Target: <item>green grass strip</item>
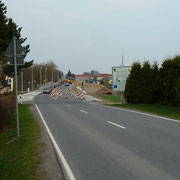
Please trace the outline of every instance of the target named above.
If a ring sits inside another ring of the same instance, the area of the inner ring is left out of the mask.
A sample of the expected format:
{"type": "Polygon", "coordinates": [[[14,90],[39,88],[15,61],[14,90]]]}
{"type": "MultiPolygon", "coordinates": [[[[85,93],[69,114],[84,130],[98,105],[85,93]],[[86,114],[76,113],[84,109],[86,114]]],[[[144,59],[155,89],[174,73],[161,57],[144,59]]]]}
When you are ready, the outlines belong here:
{"type": "Polygon", "coordinates": [[[121,102],[121,100],[122,100],[120,95],[96,95],[97,98],[104,99],[111,102],[121,102]]]}
{"type": "Polygon", "coordinates": [[[112,106],[124,108],[128,109],[132,109],[144,112],[148,112],[152,114],[163,116],[168,118],[177,119],[175,120],[180,120],[180,108],[176,107],[174,107],[166,105],[150,104],[113,104],[112,106]]]}
{"type": "Polygon", "coordinates": [[[12,179],[16,180],[31,179],[37,179],[36,172],[37,174],[37,169],[40,162],[41,161],[39,157],[41,144],[40,145],[38,141],[40,134],[40,130],[38,125],[29,109],[29,105],[19,105],[20,123],[20,137],[16,139],[13,140],[14,137],[16,137],[16,117],[15,113],[14,113],[9,125],[8,129],[4,132],[0,134],[0,179],[3,180],[12,179]],[[7,143],[10,142],[12,143],[7,143]]]}

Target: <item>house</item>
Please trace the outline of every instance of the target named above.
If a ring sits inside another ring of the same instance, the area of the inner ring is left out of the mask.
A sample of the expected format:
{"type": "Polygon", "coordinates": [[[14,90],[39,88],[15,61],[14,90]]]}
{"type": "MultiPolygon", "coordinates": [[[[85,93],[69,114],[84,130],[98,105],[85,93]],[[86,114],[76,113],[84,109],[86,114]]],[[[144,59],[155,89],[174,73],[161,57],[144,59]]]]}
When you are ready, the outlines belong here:
{"type": "Polygon", "coordinates": [[[89,74],[84,74],[82,75],[75,75],[75,80],[78,81],[91,82],[93,81],[94,77],[93,75],[89,74]]]}
{"type": "MultiPolygon", "coordinates": [[[[75,75],[75,80],[77,81],[92,82],[93,82],[94,78],[95,77],[91,74],[84,74],[82,75],[75,75]]],[[[112,74],[99,74],[97,77],[97,82],[103,81],[107,81],[108,82],[112,80],[112,74]]]]}
{"type": "Polygon", "coordinates": [[[100,81],[98,82],[103,81],[108,81],[112,80],[112,74],[99,74],[97,78],[97,81],[100,81]]]}

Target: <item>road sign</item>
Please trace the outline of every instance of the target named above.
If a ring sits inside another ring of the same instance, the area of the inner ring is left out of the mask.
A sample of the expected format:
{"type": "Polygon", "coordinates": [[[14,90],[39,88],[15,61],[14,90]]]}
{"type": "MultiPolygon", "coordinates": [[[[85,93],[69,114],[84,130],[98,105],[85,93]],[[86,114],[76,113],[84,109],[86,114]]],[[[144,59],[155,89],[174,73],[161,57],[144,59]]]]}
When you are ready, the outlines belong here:
{"type": "Polygon", "coordinates": [[[17,74],[17,64],[21,65],[25,63],[24,62],[25,52],[23,48],[15,36],[14,35],[5,53],[5,57],[6,56],[8,57],[8,61],[10,65],[14,65],[14,70],[15,74],[14,72],[15,78],[15,86],[16,108],[16,113],[17,129],[17,135],[19,138],[19,115],[18,98],[18,91],[17,74]]]}
{"type": "Polygon", "coordinates": [[[113,86],[112,84],[113,88],[112,86],[113,91],[120,92],[124,92],[125,88],[126,81],[128,76],[129,75],[131,70],[131,66],[114,66],[116,67],[112,67],[112,72],[113,84],[112,82],[113,86]]]}
{"type": "Polygon", "coordinates": [[[96,83],[95,79],[94,81],[93,79],[93,85],[97,84],[96,83]]]}
{"type": "MultiPolygon", "coordinates": [[[[24,59],[26,55],[24,48],[23,48],[19,42],[16,37],[14,37],[16,49],[16,57],[17,63],[15,64],[19,65],[23,65],[24,63],[24,59]]],[[[10,43],[5,53],[5,56],[9,57],[8,58],[8,64],[10,65],[14,65],[14,47],[13,38],[10,42],[10,43]]]]}

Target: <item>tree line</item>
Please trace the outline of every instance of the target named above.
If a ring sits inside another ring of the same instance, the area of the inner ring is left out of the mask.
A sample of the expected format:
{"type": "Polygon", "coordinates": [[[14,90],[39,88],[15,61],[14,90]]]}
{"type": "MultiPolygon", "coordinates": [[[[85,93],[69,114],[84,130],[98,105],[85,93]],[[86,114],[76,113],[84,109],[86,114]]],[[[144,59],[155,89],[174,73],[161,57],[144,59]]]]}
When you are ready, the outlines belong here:
{"type": "MultiPolygon", "coordinates": [[[[21,35],[22,27],[20,27],[14,22],[12,18],[8,18],[7,15],[7,8],[4,3],[0,0],[0,61],[2,64],[2,70],[4,71],[0,71],[0,89],[4,89],[3,88],[8,86],[7,81],[4,79],[8,76],[9,77],[14,77],[14,66],[10,65],[8,65],[7,61],[7,57],[3,56],[10,42],[14,35],[15,35],[18,40],[23,47],[25,51],[26,55],[30,52],[30,45],[23,46],[25,45],[22,45],[26,42],[27,38],[23,38],[21,35]]],[[[62,76],[62,72],[57,69],[58,68],[53,61],[49,61],[45,63],[38,64],[34,64],[34,60],[30,60],[25,62],[24,65],[19,65],[17,66],[18,76],[18,86],[20,91],[21,77],[22,75],[23,77],[23,82],[24,88],[22,89],[26,90],[29,85],[28,82],[32,83],[34,84],[34,88],[37,88],[39,85],[52,80],[55,81],[62,76]],[[40,80],[40,73],[41,75],[42,80],[40,80]],[[33,81],[32,78],[32,73],[33,75],[33,81]]]]}
{"type": "MultiPolygon", "coordinates": [[[[28,39],[21,36],[22,27],[20,27],[14,22],[12,18],[8,18],[7,15],[7,8],[4,3],[0,0],[0,60],[3,66],[2,65],[3,72],[0,73],[0,89],[8,85],[5,82],[5,78],[6,76],[13,77],[14,75],[14,67],[7,64],[7,59],[4,55],[5,52],[10,42],[14,35],[15,35],[20,43],[21,44],[26,43],[24,42],[28,39]]],[[[30,62],[25,62],[25,64],[17,67],[18,71],[19,71],[23,68],[27,68],[33,65],[33,61],[28,61],[30,62]]],[[[24,50],[27,55],[30,51],[30,45],[23,46],[24,50]]]]}
{"type": "Polygon", "coordinates": [[[180,55],[174,57],[165,59],[162,64],[161,67],[158,67],[157,61],[150,65],[149,61],[145,61],[142,65],[140,62],[134,62],[132,66],[131,72],[127,79],[125,89],[124,95],[128,103],[135,103],[150,104],[154,103],[171,105],[180,106],[180,55]]]}
{"type": "Polygon", "coordinates": [[[56,82],[63,76],[63,73],[59,70],[58,69],[57,65],[52,61],[48,61],[45,63],[35,64],[32,66],[28,68],[23,68],[18,74],[18,90],[21,91],[22,85],[23,82],[23,91],[26,91],[29,86],[30,89],[33,82],[33,89],[37,89],[41,86],[40,85],[46,84],[51,81],[56,82]],[[22,77],[23,75],[23,79],[22,77]]]}

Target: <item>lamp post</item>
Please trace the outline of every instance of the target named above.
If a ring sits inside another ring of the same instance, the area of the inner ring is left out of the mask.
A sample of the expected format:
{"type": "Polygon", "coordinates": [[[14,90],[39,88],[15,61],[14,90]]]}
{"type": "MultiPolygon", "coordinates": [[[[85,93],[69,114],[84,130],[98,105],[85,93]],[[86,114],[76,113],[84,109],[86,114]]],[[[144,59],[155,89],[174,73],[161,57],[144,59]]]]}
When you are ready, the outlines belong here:
{"type": "Polygon", "coordinates": [[[47,66],[45,69],[45,85],[47,82],[47,66]]]}
{"type": "Polygon", "coordinates": [[[42,72],[41,71],[42,67],[40,67],[40,82],[39,80],[40,84],[41,87],[42,84],[42,73],[41,75],[42,72]]]}
{"type": "Polygon", "coordinates": [[[52,68],[52,75],[51,80],[53,84],[54,77],[53,79],[54,75],[53,72],[54,74],[54,69],[56,68],[52,68]]]}
{"type": "Polygon", "coordinates": [[[23,95],[23,69],[21,72],[21,92],[23,95]]]}
{"type": "Polygon", "coordinates": [[[33,77],[34,79],[33,74],[33,67],[32,65],[31,74],[31,91],[33,91],[33,84],[34,80],[33,77]]]}

